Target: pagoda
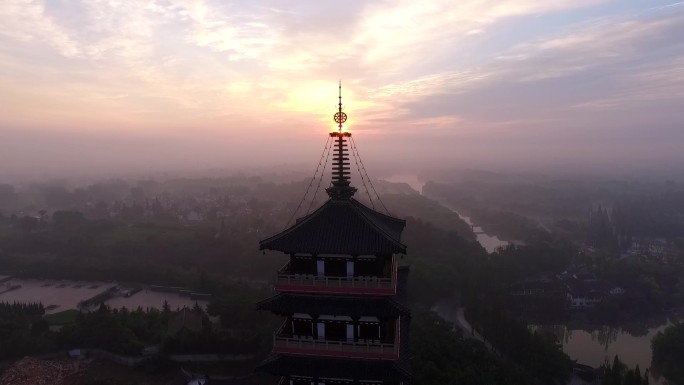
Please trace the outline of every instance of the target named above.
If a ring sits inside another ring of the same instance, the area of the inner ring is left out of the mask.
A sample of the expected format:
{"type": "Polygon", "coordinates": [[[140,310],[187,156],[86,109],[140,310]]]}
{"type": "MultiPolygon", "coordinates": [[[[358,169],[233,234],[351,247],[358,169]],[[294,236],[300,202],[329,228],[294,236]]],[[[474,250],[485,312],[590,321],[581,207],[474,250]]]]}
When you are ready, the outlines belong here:
{"type": "Polygon", "coordinates": [[[338,109],[333,117],[339,128],[330,133],[334,153],[331,186],[325,190],[330,198],[315,211],[298,219],[294,224],[280,233],[260,241],[260,250],[272,250],[286,253],[290,260],[277,272],[274,296],[257,304],[258,309],[267,310],[286,318],[274,335],[272,353],[257,369],[280,377],[280,385],[367,385],[374,384],[401,385],[408,384],[410,379],[408,341],[410,312],[405,303],[408,267],[397,267],[397,255],[405,254],[407,248],[400,242],[405,221],[374,210],[354,199],[357,189],[351,185],[348,146],[352,134],[342,128],[348,116],[342,111],[341,84],[338,109]]]}

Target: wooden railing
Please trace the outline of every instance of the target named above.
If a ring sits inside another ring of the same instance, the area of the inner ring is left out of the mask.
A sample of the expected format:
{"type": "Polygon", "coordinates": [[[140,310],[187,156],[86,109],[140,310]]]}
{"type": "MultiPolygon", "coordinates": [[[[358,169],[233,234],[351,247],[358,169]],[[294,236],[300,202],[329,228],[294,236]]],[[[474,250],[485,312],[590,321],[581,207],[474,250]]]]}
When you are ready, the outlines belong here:
{"type": "Polygon", "coordinates": [[[312,274],[300,274],[292,273],[290,269],[290,263],[287,263],[278,271],[276,279],[276,288],[285,286],[289,289],[308,291],[316,291],[317,288],[330,292],[347,289],[352,289],[352,291],[363,291],[367,289],[384,293],[394,293],[396,290],[396,263],[393,263],[389,277],[357,276],[351,277],[343,276],[339,277],[331,276],[320,276],[312,274]]]}
{"type": "Polygon", "coordinates": [[[311,338],[274,334],[274,350],[283,349],[290,351],[314,351],[318,353],[323,353],[327,352],[334,353],[340,353],[338,355],[350,355],[344,353],[352,353],[351,356],[358,354],[362,356],[366,356],[371,357],[376,355],[380,358],[390,358],[396,355],[397,350],[394,343],[390,342],[362,341],[346,341],[320,340],[311,338]]]}
{"type": "Polygon", "coordinates": [[[341,357],[387,359],[397,359],[399,352],[399,322],[397,322],[395,330],[394,341],[364,340],[353,341],[327,340],[319,340],[312,336],[298,336],[285,333],[287,320],[274,334],[273,349],[274,352],[284,352],[305,354],[337,356],[341,357]]]}

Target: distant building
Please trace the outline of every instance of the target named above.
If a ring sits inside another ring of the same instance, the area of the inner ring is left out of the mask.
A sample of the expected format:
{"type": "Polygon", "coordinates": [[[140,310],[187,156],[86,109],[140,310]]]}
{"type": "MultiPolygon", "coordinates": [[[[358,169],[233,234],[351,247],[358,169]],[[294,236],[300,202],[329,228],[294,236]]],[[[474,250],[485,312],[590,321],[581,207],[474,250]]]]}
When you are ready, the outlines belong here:
{"type": "Polygon", "coordinates": [[[562,295],[563,292],[562,287],[558,280],[556,280],[545,278],[535,278],[514,283],[509,289],[509,295],[516,296],[543,296],[562,295]]]}
{"type": "Polygon", "coordinates": [[[203,221],[204,219],[204,215],[197,210],[191,210],[186,214],[184,219],[187,221],[192,222],[196,222],[203,221]]]}
{"type": "Polygon", "coordinates": [[[585,266],[579,266],[567,270],[557,276],[563,284],[570,308],[575,309],[585,309],[594,307],[602,302],[610,296],[619,296],[625,294],[625,290],[622,287],[614,285],[606,281],[597,279],[593,273],[585,266]]]}
{"type": "Polygon", "coordinates": [[[615,286],[609,290],[609,293],[612,295],[620,295],[625,294],[626,291],[621,287],[617,286],[615,286]]]}

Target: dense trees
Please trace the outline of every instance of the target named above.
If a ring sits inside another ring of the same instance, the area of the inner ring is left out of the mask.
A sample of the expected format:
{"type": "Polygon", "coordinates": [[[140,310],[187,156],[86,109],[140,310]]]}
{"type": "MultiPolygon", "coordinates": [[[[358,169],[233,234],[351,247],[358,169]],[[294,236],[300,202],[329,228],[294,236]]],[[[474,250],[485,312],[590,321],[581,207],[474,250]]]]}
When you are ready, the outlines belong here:
{"type": "MultiPolygon", "coordinates": [[[[25,231],[22,226],[7,228],[0,235],[0,271],[11,274],[38,277],[85,280],[122,280],[155,284],[196,286],[202,271],[211,271],[213,275],[265,279],[280,265],[276,255],[262,256],[256,248],[261,235],[225,225],[225,234],[217,236],[219,224],[213,223],[189,227],[178,225],[147,224],[131,225],[117,222],[81,220],[80,216],[72,212],[59,211],[55,213],[55,224],[43,225],[40,231],[25,231]]],[[[37,228],[35,223],[30,229],[37,228]]]]}
{"type": "Polygon", "coordinates": [[[414,383],[427,385],[458,384],[471,384],[475,385],[496,384],[504,385],[523,384],[535,383],[515,366],[508,363],[490,353],[482,342],[470,339],[464,339],[461,333],[454,331],[452,325],[446,322],[433,312],[417,309],[413,314],[411,331],[413,360],[414,366],[414,383]]]}
{"type": "Polygon", "coordinates": [[[53,346],[51,339],[47,337],[48,333],[44,323],[41,318],[44,312],[42,304],[16,304],[0,303],[0,351],[0,361],[49,349],[53,346]]]}
{"type": "Polygon", "coordinates": [[[659,332],[652,341],[652,348],[653,354],[652,365],[654,373],[661,374],[675,384],[684,384],[684,346],[684,323],[680,323],[669,327],[663,332],[659,332]]]}
{"type": "Polygon", "coordinates": [[[548,235],[536,225],[543,224],[546,230],[580,242],[588,241],[593,245],[614,253],[627,248],[632,240],[639,238],[662,238],[684,252],[684,216],[684,189],[672,182],[661,183],[637,181],[591,180],[584,178],[563,179],[519,175],[515,177],[500,175],[454,177],[441,174],[442,183],[428,182],[423,189],[424,194],[442,199],[470,217],[477,223],[501,236],[526,241],[543,239],[548,235]]]}
{"type": "Polygon", "coordinates": [[[439,203],[424,196],[418,195],[394,194],[387,194],[382,196],[382,199],[391,213],[400,217],[422,218],[422,219],[430,222],[432,226],[447,232],[455,232],[462,238],[468,241],[475,241],[475,236],[471,228],[465,221],[460,218],[458,214],[447,209],[439,203]]]}
{"type": "Polygon", "coordinates": [[[412,346],[420,345],[420,375],[431,381],[417,383],[441,383],[468,378],[467,383],[564,383],[570,373],[571,363],[553,336],[532,334],[524,323],[518,321],[507,314],[511,307],[505,305],[508,285],[517,279],[542,271],[560,271],[563,265],[570,257],[568,253],[543,246],[534,246],[506,249],[497,254],[489,255],[475,242],[468,242],[457,235],[437,228],[420,220],[408,218],[405,241],[410,251],[407,261],[411,264],[410,287],[409,293],[414,309],[430,308],[438,299],[452,297],[456,293],[460,293],[478,328],[494,345],[497,351],[506,358],[501,359],[494,356],[480,343],[459,337],[448,330],[451,326],[433,314],[419,311],[412,336],[412,346]],[[445,368],[449,359],[455,356],[464,361],[463,366],[453,363],[454,367],[445,368]],[[417,340],[428,338],[430,345],[417,340]],[[506,372],[505,379],[499,377],[506,372]]]}
{"type": "MultiPolygon", "coordinates": [[[[209,212],[206,221],[189,226],[176,223],[178,218],[164,217],[159,202],[149,198],[162,194],[164,188],[158,183],[95,185],[83,191],[44,190],[52,204],[65,206],[52,215],[52,223],[39,223],[26,231],[14,223],[4,227],[0,233],[0,270],[38,277],[134,281],[155,284],[182,285],[213,293],[214,299],[208,308],[208,316],[221,316],[219,325],[203,322],[202,330],[177,336],[164,336],[164,325],[170,310],[114,310],[103,308],[96,313],[79,316],[75,324],[52,338],[59,347],[98,347],[132,355],[148,344],[162,344],[167,352],[267,352],[271,343],[271,332],[278,326],[279,318],[254,310],[254,304],[272,293],[226,284],[230,279],[247,278],[253,287],[260,287],[287,258],[279,253],[260,254],[257,249],[259,239],[281,230],[291,210],[284,210],[273,202],[290,202],[293,190],[303,189],[300,184],[280,185],[250,181],[243,186],[209,188],[209,180],[180,181],[175,192],[184,205],[193,206],[200,201],[193,194],[223,195],[218,204],[232,208],[234,214],[219,219],[217,212],[209,212]],[[137,202],[121,207],[118,220],[86,220],[69,206],[88,198],[96,209],[104,199],[117,199],[123,195],[132,196],[137,202]],[[154,213],[146,217],[140,213],[144,209],[154,213]]],[[[559,273],[576,253],[555,243],[533,244],[526,247],[512,247],[490,256],[472,237],[472,232],[454,213],[421,196],[387,196],[391,211],[408,219],[404,237],[410,254],[403,261],[411,265],[409,296],[414,311],[412,335],[416,384],[466,383],[535,384],[560,383],[567,377],[570,361],[551,337],[530,333],[524,324],[510,315],[505,300],[507,286],[516,280],[544,272],[559,273]],[[482,343],[465,338],[428,309],[439,299],[456,294],[461,293],[476,324],[502,357],[492,354],[482,343]]],[[[526,219],[523,223],[519,214],[512,214],[497,222],[538,234],[545,233],[526,219]]],[[[36,324],[35,330],[48,338],[51,334],[36,324]]]]}
{"type": "Polygon", "coordinates": [[[41,304],[0,304],[0,360],[53,351],[58,349],[95,348],[126,355],[140,355],[145,346],[160,346],[164,353],[266,354],[270,347],[270,333],[277,325],[274,317],[264,315],[254,309],[254,301],[263,294],[250,288],[230,285],[222,287],[220,292],[210,305],[208,314],[200,305],[191,310],[202,318],[201,330],[184,330],[179,333],[167,334],[167,323],[174,315],[167,306],[162,306],[162,310],[152,309],[112,309],[105,305],[91,313],[77,313],[72,321],[56,332],[50,331],[43,316],[44,310],[41,304]],[[219,316],[219,322],[211,322],[209,316],[219,316]]]}
{"type": "Polygon", "coordinates": [[[633,369],[629,368],[619,360],[617,354],[614,358],[612,365],[608,365],[605,369],[602,385],[649,385],[649,375],[648,370],[642,375],[638,365],[633,369]]]}
{"type": "Polygon", "coordinates": [[[497,303],[494,297],[483,295],[474,300],[467,301],[468,317],[476,329],[490,342],[494,349],[504,357],[520,366],[529,378],[534,378],[545,384],[560,383],[565,383],[571,373],[572,365],[567,355],[562,351],[561,346],[552,334],[530,333],[526,323],[513,318],[504,311],[504,307],[497,303]]]}

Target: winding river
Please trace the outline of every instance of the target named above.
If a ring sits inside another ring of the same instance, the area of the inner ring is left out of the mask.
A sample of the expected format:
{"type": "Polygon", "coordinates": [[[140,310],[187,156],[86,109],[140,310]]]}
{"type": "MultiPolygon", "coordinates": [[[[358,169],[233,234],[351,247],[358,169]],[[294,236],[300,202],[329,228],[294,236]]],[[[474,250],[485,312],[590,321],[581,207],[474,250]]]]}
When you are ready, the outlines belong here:
{"type": "MultiPolygon", "coordinates": [[[[475,233],[477,241],[490,253],[494,252],[497,248],[505,246],[509,244],[509,242],[505,241],[494,235],[485,233],[482,228],[474,224],[469,217],[459,214],[456,210],[450,209],[455,213],[464,221],[473,228],[473,232],[475,233]]],[[[389,177],[383,179],[383,180],[394,183],[404,183],[410,186],[414,190],[422,195],[423,186],[427,183],[419,179],[417,175],[409,174],[396,174],[389,177]]]]}
{"type": "MultiPolygon", "coordinates": [[[[672,319],[666,318],[651,320],[642,324],[633,325],[616,328],[607,326],[591,327],[579,327],[564,325],[531,325],[531,330],[536,330],[553,332],[562,344],[563,350],[572,359],[582,364],[597,367],[607,362],[612,363],[614,356],[618,355],[621,361],[633,368],[638,364],[642,372],[651,367],[651,340],[657,333],[662,331],[677,319],[683,319],[679,316],[672,319]]],[[[472,226],[478,241],[489,253],[494,252],[498,247],[505,246],[509,243],[494,235],[484,233],[480,227],[473,224],[469,217],[461,215],[453,209],[465,222],[472,226]]],[[[404,175],[394,175],[384,180],[396,183],[405,183],[422,195],[422,190],[425,184],[415,175],[408,174],[404,175]]],[[[440,314],[451,322],[459,323],[452,316],[457,313],[458,307],[455,301],[440,301],[439,310],[440,314]]],[[[667,385],[667,381],[651,373],[651,384],[667,385]]]]}

